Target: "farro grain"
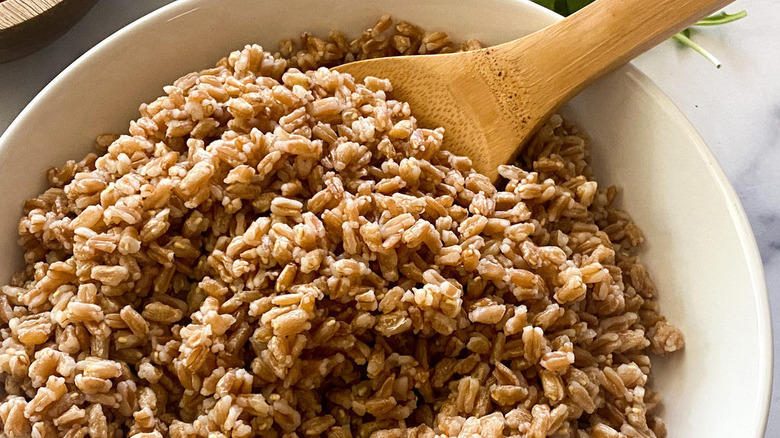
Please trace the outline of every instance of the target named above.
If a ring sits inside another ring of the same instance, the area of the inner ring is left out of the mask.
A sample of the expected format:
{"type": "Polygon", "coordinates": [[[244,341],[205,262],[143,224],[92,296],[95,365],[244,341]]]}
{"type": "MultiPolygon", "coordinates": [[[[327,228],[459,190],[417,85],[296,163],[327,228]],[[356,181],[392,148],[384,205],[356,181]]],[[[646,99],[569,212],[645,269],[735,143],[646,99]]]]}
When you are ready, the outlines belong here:
{"type": "Polygon", "coordinates": [[[683,336],[658,313],[654,282],[635,256],[645,239],[628,214],[611,206],[618,190],[599,187],[590,170],[587,136],[554,115],[512,165],[499,166],[503,180],[496,185],[472,170],[470,159],[443,152],[444,131],[419,127],[407,104],[393,100],[390,81],[371,77],[360,83],[324,68],[357,59],[408,54],[442,53],[480,48],[476,39],[455,45],[444,32],[430,32],[386,16],[352,42],[335,30],[325,40],[309,34],[282,42],[274,56],[253,44],[220,60],[215,68],[186,75],[164,89],[166,94],[141,108],[127,135],[101,135],[95,143],[99,152],[47,172],[51,188],[27,203],[18,227],[27,267],[0,289],[0,369],[3,385],[0,418],[5,436],[178,438],[278,436],[385,437],[482,436],[640,438],[666,436],[665,423],[652,412],[660,397],[648,389],[649,353],[663,354],[683,348],[683,336]]]}

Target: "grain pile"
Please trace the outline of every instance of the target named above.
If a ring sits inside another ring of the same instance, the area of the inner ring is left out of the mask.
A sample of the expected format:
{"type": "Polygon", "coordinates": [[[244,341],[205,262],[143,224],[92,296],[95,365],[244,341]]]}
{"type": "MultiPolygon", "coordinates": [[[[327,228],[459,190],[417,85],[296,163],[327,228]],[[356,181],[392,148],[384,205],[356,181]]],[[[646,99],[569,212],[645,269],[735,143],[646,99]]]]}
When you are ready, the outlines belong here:
{"type": "Polygon", "coordinates": [[[418,127],[408,105],[392,99],[390,82],[370,77],[363,84],[323,67],[359,58],[407,53],[429,53],[476,47],[475,41],[458,48],[442,33],[428,34],[406,22],[393,25],[387,17],[352,43],[336,31],[325,41],[304,34],[300,50],[288,39],[275,57],[255,45],[231,54],[212,69],[186,75],[164,90],[168,94],[144,106],[126,135],[99,137],[101,152],[49,171],[50,190],[27,202],[19,231],[27,265],[0,293],[0,378],[3,384],[0,417],[5,437],[242,437],[263,436],[393,437],[474,436],[641,438],[665,436],[664,423],[652,413],[660,397],[646,386],[650,369],[648,354],[672,352],[683,346],[681,334],[658,313],[653,282],[633,255],[643,238],[627,214],[611,207],[616,189],[600,189],[590,173],[587,138],[554,116],[530,144],[516,165],[502,166],[498,185],[472,170],[470,160],[442,150],[443,130],[418,127]]]}

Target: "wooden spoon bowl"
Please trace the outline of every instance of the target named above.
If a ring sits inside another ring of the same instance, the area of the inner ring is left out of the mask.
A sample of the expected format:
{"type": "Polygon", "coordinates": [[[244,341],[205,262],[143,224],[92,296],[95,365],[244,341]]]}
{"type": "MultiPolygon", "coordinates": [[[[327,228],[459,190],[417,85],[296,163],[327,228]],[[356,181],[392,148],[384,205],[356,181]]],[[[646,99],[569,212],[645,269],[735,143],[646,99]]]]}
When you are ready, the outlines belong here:
{"type": "Polygon", "coordinates": [[[335,67],[338,71],[351,74],[359,80],[369,76],[389,79],[393,85],[393,97],[409,103],[415,116],[423,127],[445,127],[445,147],[456,154],[470,157],[477,171],[496,179],[498,166],[510,162],[524,143],[558,108],[590,83],[703,17],[728,4],[732,0],[658,0],[650,4],[645,0],[598,0],[577,13],[547,28],[522,38],[497,46],[474,51],[440,55],[406,56],[366,60],[335,67]]]}
{"type": "Polygon", "coordinates": [[[71,27],[90,10],[97,0],[6,0],[0,2],[0,64],[29,54],[49,44],[71,27]]]}

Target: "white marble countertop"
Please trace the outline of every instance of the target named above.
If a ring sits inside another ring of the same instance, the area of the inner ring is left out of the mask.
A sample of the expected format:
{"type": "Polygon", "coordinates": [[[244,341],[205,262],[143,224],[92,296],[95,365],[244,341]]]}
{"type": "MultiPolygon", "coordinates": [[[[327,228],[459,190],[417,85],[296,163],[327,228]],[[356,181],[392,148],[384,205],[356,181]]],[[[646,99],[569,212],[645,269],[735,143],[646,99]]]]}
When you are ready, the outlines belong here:
{"type": "MultiPolygon", "coordinates": [[[[780,70],[780,37],[776,31],[780,16],[780,0],[739,0],[727,9],[734,12],[745,8],[749,15],[747,19],[722,27],[701,29],[693,37],[721,59],[723,67],[717,70],[695,52],[668,41],[636,60],[635,64],[652,78],[683,111],[702,135],[720,162],[739,196],[751,222],[764,264],[775,330],[775,352],[780,346],[780,81],[776,75],[780,70]]],[[[170,0],[100,0],[90,13],[64,36],[46,48],[25,58],[0,66],[0,132],[4,131],[18,113],[49,81],[80,55],[110,34],[144,14],[170,2],[170,0]]],[[[777,384],[766,437],[780,436],[780,371],[776,365],[774,375],[777,384]]]]}

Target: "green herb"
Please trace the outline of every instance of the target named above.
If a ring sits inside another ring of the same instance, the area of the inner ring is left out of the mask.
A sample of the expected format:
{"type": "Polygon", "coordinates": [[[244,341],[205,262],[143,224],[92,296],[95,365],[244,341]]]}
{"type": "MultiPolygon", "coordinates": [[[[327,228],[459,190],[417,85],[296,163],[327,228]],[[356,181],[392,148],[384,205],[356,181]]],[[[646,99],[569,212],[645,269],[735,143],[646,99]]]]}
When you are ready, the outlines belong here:
{"type": "MultiPolygon", "coordinates": [[[[554,11],[564,16],[571,15],[596,0],[532,0],[538,4],[554,11]]],[[[690,28],[673,36],[672,38],[682,44],[696,51],[718,68],[722,67],[720,61],[712,54],[691,39],[691,35],[690,28]]],[[[715,26],[734,22],[747,16],[747,12],[744,10],[734,14],[729,14],[722,12],[703,19],[694,24],[694,26],[715,26]]]]}
{"type": "MultiPolygon", "coordinates": [[[[713,64],[716,68],[720,68],[722,64],[715,56],[691,39],[691,29],[689,28],[673,36],[673,39],[694,50],[700,54],[713,64]]],[[[712,26],[725,24],[733,22],[743,18],[747,16],[747,12],[744,10],[734,14],[728,14],[724,12],[707,17],[695,23],[695,26],[712,26]]]]}
{"type": "Polygon", "coordinates": [[[581,9],[591,3],[594,0],[566,0],[566,5],[568,9],[568,15],[569,15],[581,9]]]}
{"type": "Polygon", "coordinates": [[[748,13],[744,10],[734,14],[727,14],[726,12],[722,12],[703,19],[695,23],[695,26],[709,26],[720,25],[730,23],[746,17],[748,13]]]}
{"type": "Polygon", "coordinates": [[[556,1],[554,0],[534,0],[534,2],[546,8],[557,12],[555,5],[556,1]]]}
{"type": "Polygon", "coordinates": [[[705,49],[696,43],[692,41],[689,37],[690,33],[689,28],[684,31],[676,34],[671,38],[694,50],[703,56],[709,61],[717,68],[720,68],[722,64],[717,58],[705,49]]]}

